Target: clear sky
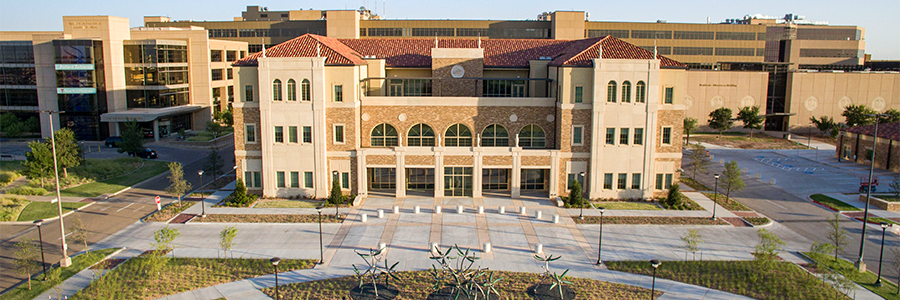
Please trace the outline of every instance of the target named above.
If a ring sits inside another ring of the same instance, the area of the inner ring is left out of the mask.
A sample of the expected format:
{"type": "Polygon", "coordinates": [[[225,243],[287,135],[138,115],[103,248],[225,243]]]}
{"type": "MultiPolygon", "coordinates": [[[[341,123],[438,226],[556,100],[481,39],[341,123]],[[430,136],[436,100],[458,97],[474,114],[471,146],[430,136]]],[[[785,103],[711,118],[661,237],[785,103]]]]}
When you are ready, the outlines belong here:
{"type": "MultiPolygon", "coordinates": [[[[617,1],[539,1],[535,0],[497,1],[453,0],[433,1],[386,0],[376,3],[379,15],[384,8],[387,19],[477,19],[516,20],[535,19],[542,11],[577,10],[589,12],[591,21],[620,21],[653,22],[661,19],[670,22],[705,23],[708,17],[713,23],[732,18],[740,18],[748,14],[761,14],[781,17],[788,13],[804,15],[810,20],[827,21],[834,25],[856,25],[865,28],[866,50],[876,60],[891,59],[900,61],[900,0],[839,1],[835,0],[756,0],[752,1],[702,0],[689,1],[649,0],[617,1]]],[[[61,17],[65,15],[111,15],[129,18],[133,27],[142,26],[142,16],[163,15],[178,20],[231,20],[249,5],[265,6],[272,10],[321,9],[350,9],[365,5],[370,8],[375,8],[375,0],[292,1],[282,0],[268,0],[264,2],[230,0],[208,1],[204,0],[104,1],[85,0],[73,1],[49,0],[5,0],[0,3],[0,31],[62,30],[61,17]]]]}

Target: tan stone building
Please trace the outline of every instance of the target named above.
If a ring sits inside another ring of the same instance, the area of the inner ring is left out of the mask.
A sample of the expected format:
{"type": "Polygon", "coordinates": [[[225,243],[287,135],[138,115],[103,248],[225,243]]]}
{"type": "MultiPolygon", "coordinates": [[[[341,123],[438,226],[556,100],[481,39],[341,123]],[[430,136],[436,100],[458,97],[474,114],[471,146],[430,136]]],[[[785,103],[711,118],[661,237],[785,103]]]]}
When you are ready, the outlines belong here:
{"type": "Polygon", "coordinates": [[[879,124],[878,126],[877,139],[874,144],[875,148],[873,150],[873,138],[875,134],[875,125],[861,126],[854,127],[841,130],[835,155],[839,159],[852,161],[869,166],[872,162],[873,155],[874,153],[874,167],[900,173],[900,121],[895,123],[879,124]]]}
{"type": "Polygon", "coordinates": [[[481,197],[492,194],[518,197],[526,193],[552,197],[566,193],[573,181],[582,179],[591,198],[646,198],[663,193],[676,180],[681,158],[681,137],[686,79],[685,65],[612,37],[569,40],[500,39],[340,39],[306,34],[234,63],[239,91],[235,105],[235,153],[238,170],[251,190],[267,196],[326,196],[334,180],[348,193],[366,195],[375,193],[396,196],[481,197]]]}

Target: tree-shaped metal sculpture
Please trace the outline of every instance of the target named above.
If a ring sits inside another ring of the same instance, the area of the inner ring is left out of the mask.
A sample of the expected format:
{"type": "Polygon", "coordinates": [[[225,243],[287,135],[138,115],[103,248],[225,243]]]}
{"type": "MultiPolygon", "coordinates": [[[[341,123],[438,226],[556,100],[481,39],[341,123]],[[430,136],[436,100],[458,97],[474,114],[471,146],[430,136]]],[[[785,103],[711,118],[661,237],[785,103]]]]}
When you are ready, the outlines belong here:
{"type": "Polygon", "coordinates": [[[433,250],[437,253],[433,258],[441,267],[433,265],[430,273],[435,281],[432,290],[437,291],[444,287],[450,287],[452,299],[457,300],[461,295],[465,295],[467,299],[490,299],[491,294],[496,294],[499,298],[499,293],[496,289],[496,284],[504,279],[502,277],[494,278],[494,272],[486,268],[473,268],[476,261],[480,258],[472,251],[468,247],[464,250],[457,245],[455,245],[443,252],[438,249],[433,250]]]}
{"type": "Polygon", "coordinates": [[[545,264],[541,267],[545,270],[541,275],[541,280],[535,287],[535,289],[540,286],[546,281],[553,282],[548,290],[551,291],[555,288],[557,288],[559,293],[560,299],[564,299],[563,290],[563,284],[572,284],[571,282],[563,279],[566,275],[569,270],[570,269],[566,269],[562,274],[558,274],[555,272],[553,272],[549,266],[550,262],[555,261],[561,258],[561,255],[556,256],[554,257],[551,253],[546,256],[542,256],[535,253],[534,258],[537,260],[545,264]]]}
{"type": "Polygon", "coordinates": [[[399,261],[388,267],[387,264],[386,255],[383,255],[386,248],[381,248],[379,249],[369,249],[368,253],[361,253],[355,250],[353,251],[366,262],[366,267],[365,271],[361,271],[355,264],[352,264],[355,273],[358,280],[358,286],[361,290],[368,279],[370,279],[376,299],[378,296],[378,291],[377,284],[379,278],[383,278],[386,286],[389,278],[398,279],[395,269],[399,261]],[[383,266],[379,266],[379,262],[384,261],[383,266]]]}

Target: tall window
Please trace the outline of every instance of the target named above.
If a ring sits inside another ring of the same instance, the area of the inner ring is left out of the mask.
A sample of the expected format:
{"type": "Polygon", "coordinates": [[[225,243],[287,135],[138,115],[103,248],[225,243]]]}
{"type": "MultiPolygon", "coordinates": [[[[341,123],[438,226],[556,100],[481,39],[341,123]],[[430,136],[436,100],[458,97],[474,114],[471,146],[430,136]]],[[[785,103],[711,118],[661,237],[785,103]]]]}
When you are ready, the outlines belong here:
{"type": "Polygon", "coordinates": [[[483,130],[482,135],[482,146],[487,147],[509,147],[509,135],[506,129],[502,126],[498,124],[493,124],[488,126],[483,130]]]}
{"type": "Polygon", "coordinates": [[[313,172],[304,172],[304,187],[307,188],[313,188],[313,172]]]}
{"type": "Polygon", "coordinates": [[[386,123],[382,123],[375,126],[372,131],[371,136],[371,147],[389,147],[398,146],[398,135],[396,129],[392,126],[386,123]]]}
{"type": "Polygon", "coordinates": [[[670,127],[663,127],[662,130],[662,144],[670,145],[671,144],[671,140],[672,128],[670,127]]]}
{"type": "Polygon", "coordinates": [[[302,130],[303,143],[311,143],[312,141],[312,139],[311,126],[304,126],[303,125],[302,130]]]}
{"type": "Polygon", "coordinates": [[[343,96],[342,89],[342,85],[335,85],[334,88],[334,102],[343,102],[343,96]]]}
{"type": "Polygon", "coordinates": [[[610,81],[608,84],[608,89],[607,102],[612,102],[612,103],[616,102],[616,95],[617,83],[614,81],[610,81]]]}
{"type": "Polygon", "coordinates": [[[245,96],[244,101],[247,102],[252,102],[254,101],[253,92],[253,86],[251,85],[246,85],[245,88],[245,96]]]}
{"type": "Polygon", "coordinates": [[[630,132],[630,128],[621,128],[620,131],[620,135],[619,144],[623,145],[627,145],[629,144],[630,132]]]}
{"type": "Polygon", "coordinates": [[[674,90],[674,88],[672,87],[666,87],[665,90],[665,95],[664,104],[673,104],[674,90]]]}
{"type": "Polygon", "coordinates": [[[301,100],[304,101],[310,101],[310,81],[307,79],[303,79],[301,83],[301,100]]]}
{"type": "Polygon", "coordinates": [[[334,142],[337,143],[344,143],[344,125],[334,125],[334,142]]]}
{"type": "Polygon", "coordinates": [[[295,101],[297,100],[296,89],[296,83],[294,79],[289,79],[288,83],[287,84],[287,100],[290,101],[295,101]]]}
{"type": "Polygon", "coordinates": [[[646,84],[642,81],[640,81],[636,84],[635,89],[635,102],[638,103],[645,103],[646,101],[645,97],[646,91],[646,84]]]}
{"type": "Polygon", "coordinates": [[[576,86],[575,89],[574,94],[574,98],[573,103],[583,103],[583,87],[581,86],[576,86]]]}
{"type": "Polygon", "coordinates": [[[472,147],[472,133],[468,127],[462,124],[454,124],[447,129],[445,133],[445,139],[444,144],[448,147],[472,147]]]}
{"type": "Polygon", "coordinates": [[[611,190],[613,187],[613,174],[611,173],[605,173],[604,176],[604,181],[603,188],[609,190],[611,190]]]}
{"type": "Polygon", "coordinates": [[[638,190],[642,188],[640,188],[641,174],[639,173],[633,173],[632,176],[632,182],[631,189],[638,190]]]}
{"type": "Polygon", "coordinates": [[[430,146],[435,146],[435,136],[434,132],[430,126],[421,123],[412,126],[408,132],[407,137],[407,146],[411,147],[430,146]]]}
{"type": "Polygon", "coordinates": [[[539,125],[529,124],[522,128],[519,133],[520,144],[517,146],[525,148],[544,148],[546,143],[545,138],[545,132],[539,125]]]}
{"type": "Polygon", "coordinates": [[[625,173],[619,173],[618,176],[617,185],[617,189],[622,190],[626,189],[627,187],[627,174],[625,173]]]}
{"type": "Polygon", "coordinates": [[[642,128],[636,128],[634,129],[634,133],[633,144],[636,145],[643,145],[643,133],[644,129],[642,128]]]}
{"type": "Polygon", "coordinates": [[[299,188],[299,172],[290,172],[290,187],[293,188],[299,188]]]}
{"type": "Polygon", "coordinates": [[[281,101],[282,99],[282,83],[279,79],[275,79],[272,86],[273,88],[273,95],[272,97],[274,101],[281,101]]]}
{"type": "Polygon", "coordinates": [[[246,142],[256,142],[255,133],[255,125],[246,125],[245,128],[245,136],[246,142]]]}
{"type": "Polygon", "coordinates": [[[615,128],[607,128],[606,131],[606,136],[605,143],[608,145],[614,145],[615,143],[615,128]]]}
{"type": "Polygon", "coordinates": [[[297,127],[295,126],[289,126],[289,132],[288,134],[290,143],[297,143],[298,141],[298,134],[297,127]]]}
{"type": "Polygon", "coordinates": [[[583,145],[583,126],[581,125],[573,125],[572,130],[572,145],[575,146],[579,146],[583,145]]]}
{"type": "Polygon", "coordinates": [[[285,172],[281,171],[277,172],[276,173],[276,177],[277,187],[282,188],[286,187],[285,182],[285,172]]]}
{"type": "Polygon", "coordinates": [[[281,126],[275,126],[274,129],[275,142],[278,143],[283,143],[284,141],[283,127],[281,126]]]}
{"type": "Polygon", "coordinates": [[[630,103],[631,101],[631,84],[629,81],[625,81],[622,85],[622,102],[625,103],[630,103]]]}

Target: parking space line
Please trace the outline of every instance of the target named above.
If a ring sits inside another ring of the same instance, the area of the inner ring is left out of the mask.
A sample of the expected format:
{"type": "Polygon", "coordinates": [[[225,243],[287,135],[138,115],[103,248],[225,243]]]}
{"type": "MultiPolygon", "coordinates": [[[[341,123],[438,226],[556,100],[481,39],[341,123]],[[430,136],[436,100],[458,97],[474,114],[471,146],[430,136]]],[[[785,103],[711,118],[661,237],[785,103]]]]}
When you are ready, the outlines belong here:
{"type": "Polygon", "coordinates": [[[117,210],[116,212],[119,212],[125,209],[126,209],[131,206],[135,204],[136,203],[132,203],[128,205],[117,210]]]}

